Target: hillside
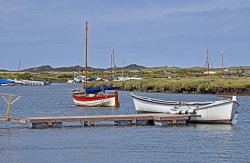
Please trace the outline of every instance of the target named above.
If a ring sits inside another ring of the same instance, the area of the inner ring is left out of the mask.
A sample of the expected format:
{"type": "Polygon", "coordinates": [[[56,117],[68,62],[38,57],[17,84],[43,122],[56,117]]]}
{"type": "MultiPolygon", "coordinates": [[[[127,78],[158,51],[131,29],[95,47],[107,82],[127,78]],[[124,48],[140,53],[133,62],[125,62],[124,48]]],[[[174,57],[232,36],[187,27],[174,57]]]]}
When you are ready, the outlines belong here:
{"type": "MultiPolygon", "coordinates": [[[[25,72],[53,72],[51,71],[60,72],[75,72],[73,71],[77,72],[85,70],[84,69],[84,67],[79,66],[79,65],[67,67],[64,67],[54,68],[49,65],[44,65],[42,66],[26,69],[20,71],[25,72]]],[[[131,64],[123,68],[125,70],[140,70],[146,68],[146,67],[135,64],[131,64]]],[[[101,68],[96,68],[88,67],[88,70],[93,71],[106,71],[111,69],[109,68],[105,69],[101,68]]],[[[118,67],[115,69],[122,69],[122,67],[118,67]]]]}
{"type": "Polygon", "coordinates": [[[26,69],[20,71],[31,72],[41,72],[50,71],[54,71],[54,67],[53,69],[50,65],[43,65],[45,66],[41,66],[27,69],[26,69]]]}

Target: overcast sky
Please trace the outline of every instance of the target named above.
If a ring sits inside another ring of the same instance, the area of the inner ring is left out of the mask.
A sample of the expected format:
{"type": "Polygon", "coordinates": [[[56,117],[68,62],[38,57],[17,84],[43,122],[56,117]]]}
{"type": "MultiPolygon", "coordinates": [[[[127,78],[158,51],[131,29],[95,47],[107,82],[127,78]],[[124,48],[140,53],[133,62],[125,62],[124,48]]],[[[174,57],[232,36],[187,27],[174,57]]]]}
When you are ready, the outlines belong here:
{"type": "Polygon", "coordinates": [[[205,57],[207,48],[214,67],[221,67],[221,51],[224,50],[224,65],[228,67],[231,66],[250,65],[250,0],[178,0],[174,1],[170,0],[0,0],[0,69],[16,70],[18,66],[19,60],[21,60],[21,69],[29,68],[44,65],[50,65],[53,67],[58,67],[78,65],[83,65],[85,28],[85,21],[88,20],[89,24],[89,66],[106,68],[110,66],[110,56],[112,52],[112,48],[115,48],[115,53],[116,65],[119,67],[123,66],[123,59],[125,66],[133,63],[149,67],[158,66],[178,66],[182,67],[205,66],[205,57]]]}

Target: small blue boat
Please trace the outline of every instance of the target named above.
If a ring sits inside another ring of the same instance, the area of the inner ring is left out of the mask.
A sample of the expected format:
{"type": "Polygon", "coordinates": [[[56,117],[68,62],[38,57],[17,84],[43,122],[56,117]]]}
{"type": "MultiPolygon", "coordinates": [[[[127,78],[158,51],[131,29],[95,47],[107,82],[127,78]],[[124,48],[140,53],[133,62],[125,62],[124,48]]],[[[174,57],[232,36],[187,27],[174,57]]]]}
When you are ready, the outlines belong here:
{"type": "Polygon", "coordinates": [[[7,85],[14,85],[15,83],[15,81],[7,79],[0,79],[0,86],[7,85]]]}

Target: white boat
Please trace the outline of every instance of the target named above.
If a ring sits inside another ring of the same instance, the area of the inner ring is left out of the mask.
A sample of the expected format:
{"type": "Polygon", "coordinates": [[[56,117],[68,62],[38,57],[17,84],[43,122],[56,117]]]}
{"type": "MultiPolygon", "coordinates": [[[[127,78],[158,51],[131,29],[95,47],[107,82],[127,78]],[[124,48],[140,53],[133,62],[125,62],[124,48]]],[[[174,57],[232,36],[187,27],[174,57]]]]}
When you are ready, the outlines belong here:
{"type": "Polygon", "coordinates": [[[173,111],[171,110],[175,108],[178,106],[183,106],[184,104],[188,106],[202,106],[207,105],[213,103],[213,101],[203,102],[186,102],[168,101],[162,100],[150,98],[148,97],[138,96],[131,93],[131,95],[133,99],[136,110],[136,111],[141,112],[150,112],[167,113],[171,114],[173,111]]]}
{"type": "Polygon", "coordinates": [[[35,86],[46,85],[50,85],[51,83],[51,81],[45,80],[38,80],[31,79],[27,80],[22,80],[22,84],[25,85],[31,85],[35,86]]]}
{"type": "Polygon", "coordinates": [[[135,76],[133,77],[126,77],[120,76],[122,77],[115,77],[111,80],[114,81],[122,81],[135,80],[141,80],[143,79],[135,76]]]}
{"type": "Polygon", "coordinates": [[[199,102],[187,102],[169,101],[154,99],[146,97],[138,96],[131,93],[134,102],[135,108],[138,112],[156,112],[160,113],[177,114],[193,114],[198,116],[192,117],[191,117],[189,121],[191,122],[210,123],[231,123],[234,117],[237,112],[237,109],[239,105],[236,99],[236,96],[233,96],[232,99],[226,99],[217,101],[199,102]]]}
{"type": "Polygon", "coordinates": [[[84,81],[85,76],[77,76],[75,77],[73,78],[75,79],[71,79],[66,82],[68,83],[83,83],[84,81]]]}
{"type": "Polygon", "coordinates": [[[23,83],[23,80],[14,79],[15,85],[23,85],[24,81],[23,83]]]}
{"type": "Polygon", "coordinates": [[[127,80],[142,80],[142,78],[135,76],[131,77],[127,77],[127,80]]]}

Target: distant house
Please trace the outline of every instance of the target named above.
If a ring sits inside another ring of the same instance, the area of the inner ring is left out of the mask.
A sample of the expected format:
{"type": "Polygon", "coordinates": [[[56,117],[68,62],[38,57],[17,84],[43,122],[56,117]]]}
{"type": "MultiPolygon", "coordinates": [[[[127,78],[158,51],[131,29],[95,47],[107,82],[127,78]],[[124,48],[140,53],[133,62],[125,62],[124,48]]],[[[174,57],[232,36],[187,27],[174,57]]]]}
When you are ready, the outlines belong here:
{"type": "Polygon", "coordinates": [[[217,73],[214,71],[207,71],[203,73],[206,74],[212,74],[210,75],[215,74],[217,73]]]}
{"type": "Polygon", "coordinates": [[[141,71],[137,70],[132,70],[129,72],[134,73],[139,73],[141,71]]]}
{"type": "Polygon", "coordinates": [[[104,71],[104,73],[113,73],[110,71],[104,71]]]}

